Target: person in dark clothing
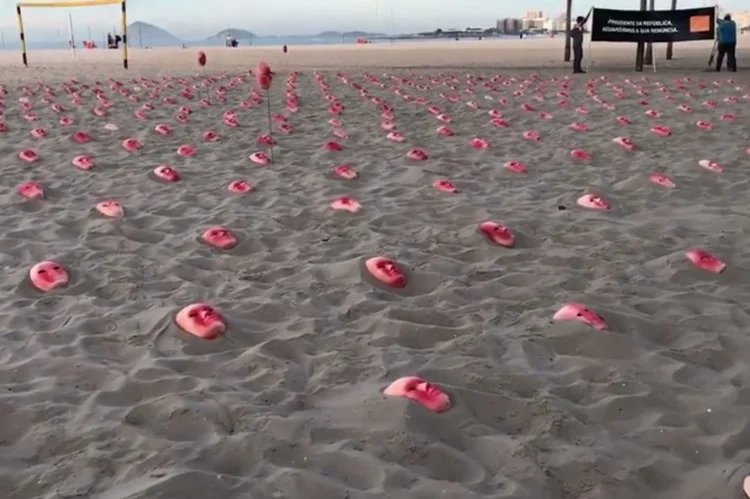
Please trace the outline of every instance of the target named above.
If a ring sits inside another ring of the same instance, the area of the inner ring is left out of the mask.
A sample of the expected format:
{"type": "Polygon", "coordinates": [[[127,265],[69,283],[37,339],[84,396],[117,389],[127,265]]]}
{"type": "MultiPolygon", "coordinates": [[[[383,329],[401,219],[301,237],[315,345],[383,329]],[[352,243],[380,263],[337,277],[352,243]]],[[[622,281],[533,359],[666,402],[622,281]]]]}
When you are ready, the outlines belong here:
{"type": "Polygon", "coordinates": [[[583,52],[583,41],[584,27],[591,13],[590,10],[586,17],[580,16],[577,17],[575,25],[571,29],[570,35],[573,43],[573,72],[577,74],[585,73],[582,68],[583,52]]]}
{"type": "Polygon", "coordinates": [[[731,18],[731,14],[726,14],[723,20],[718,20],[718,42],[717,51],[718,49],[716,71],[720,71],[723,64],[724,57],[727,56],[727,66],[730,71],[736,72],[736,36],[737,28],[735,23],[731,18]]]}

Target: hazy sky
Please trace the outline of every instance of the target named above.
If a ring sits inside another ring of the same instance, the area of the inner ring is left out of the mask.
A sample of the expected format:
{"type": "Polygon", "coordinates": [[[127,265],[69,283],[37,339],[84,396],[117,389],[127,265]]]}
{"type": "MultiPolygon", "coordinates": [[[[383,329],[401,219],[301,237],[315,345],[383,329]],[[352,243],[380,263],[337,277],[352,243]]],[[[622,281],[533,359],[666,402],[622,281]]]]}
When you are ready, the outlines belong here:
{"type": "MultiPolygon", "coordinates": [[[[390,33],[395,31],[400,33],[455,28],[493,26],[497,18],[521,16],[526,10],[535,9],[543,10],[550,17],[565,11],[565,0],[529,0],[525,2],[515,2],[507,0],[279,0],[271,1],[249,0],[128,0],[129,22],[141,20],[159,25],[178,37],[187,40],[205,38],[228,26],[246,29],[261,35],[312,34],[326,30],[360,30],[390,33]]],[[[28,38],[49,39],[59,31],[67,39],[67,15],[72,11],[77,39],[85,38],[87,26],[91,26],[92,36],[98,37],[116,24],[119,32],[119,5],[85,8],[25,9],[24,20],[28,38]]],[[[7,40],[18,36],[14,12],[16,0],[0,0],[0,26],[7,40]]],[[[637,9],[640,2],[636,0],[597,0],[596,5],[600,7],[637,9]]],[[[724,0],[720,5],[729,12],[750,8],[748,0],[724,0]]],[[[710,5],[706,0],[678,0],[678,6],[686,8],[710,5]]],[[[585,14],[591,5],[590,0],[574,2],[574,14],[585,14]]],[[[656,9],[669,9],[672,0],[656,0],[656,9]]]]}

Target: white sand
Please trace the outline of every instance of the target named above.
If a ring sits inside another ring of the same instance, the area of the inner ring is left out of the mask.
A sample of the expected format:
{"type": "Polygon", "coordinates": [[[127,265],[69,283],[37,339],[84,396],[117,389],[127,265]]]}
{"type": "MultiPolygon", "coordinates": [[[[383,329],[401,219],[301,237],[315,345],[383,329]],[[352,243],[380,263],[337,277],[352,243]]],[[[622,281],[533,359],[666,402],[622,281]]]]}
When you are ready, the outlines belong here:
{"type": "Polygon", "coordinates": [[[606,81],[597,74],[570,79],[568,108],[561,108],[561,40],[378,46],[294,47],[285,57],[278,48],[208,49],[211,108],[179,97],[182,87],[198,84],[197,96],[206,92],[194,49],[131,51],[132,72],[118,71],[115,51],[81,52],[74,63],[66,52],[31,52],[29,70],[18,67],[18,54],[1,54],[5,133],[0,135],[2,305],[0,496],[10,498],[350,498],[681,499],[738,498],[750,455],[747,443],[750,370],[748,249],[749,73],[703,74],[711,44],[678,44],[674,63],[657,62],[667,72],[632,74],[633,46],[594,45],[596,68],[608,68],[606,81]],[[286,115],[294,133],[276,134],[275,163],[262,168],[247,161],[258,135],[268,132],[264,103],[241,109],[255,81],[239,82],[220,104],[213,91],[264,58],[277,73],[271,95],[272,111],[286,115]],[[391,104],[405,143],[386,141],[378,107],[330,71],[323,73],[332,93],[345,105],[343,153],[325,152],[321,144],[333,139],[328,106],[309,68],[341,68],[351,81],[391,104]],[[455,407],[439,416],[410,401],[383,397],[382,391],[392,380],[417,374],[449,392],[455,407]],[[204,342],[177,329],[172,318],[181,307],[205,299],[224,313],[230,326],[225,338],[204,342]],[[395,258],[408,269],[410,285],[401,294],[382,290],[362,275],[362,260],[380,253],[395,258]],[[72,271],[72,285],[45,295],[31,289],[27,269],[42,259],[55,259],[72,271]],[[75,125],[63,128],[34,83],[33,109],[40,121],[24,122],[20,81],[49,85],[75,125]],[[610,328],[600,332],[580,323],[551,323],[554,312],[568,301],[581,301],[603,316],[610,328]],[[225,253],[197,242],[201,231],[213,224],[225,224],[241,238],[241,245],[225,253]],[[519,239],[514,250],[490,245],[475,230],[485,219],[506,223],[519,239]],[[728,263],[721,276],[695,269],[683,254],[702,246],[728,263]],[[423,106],[394,94],[392,86],[439,107],[452,116],[455,137],[438,137],[439,121],[423,106]],[[290,69],[299,70],[299,113],[284,111],[284,82],[290,69]],[[124,219],[105,219],[92,212],[96,201],[117,198],[126,208],[124,219]],[[574,201],[585,192],[599,193],[613,204],[607,213],[580,209],[574,201]],[[33,179],[49,190],[45,201],[23,201],[15,188],[33,179]],[[149,170],[171,163],[184,177],[171,186],[152,180],[149,170]],[[358,214],[331,211],[327,204],[340,195],[354,196],[364,207],[358,214]],[[93,116],[95,86],[114,102],[107,117],[93,116]],[[84,103],[75,107],[59,84],[75,76],[84,103]],[[355,181],[338,180],[330,169],[347,162],[361,173],[355,181]],[[225,191],[234,179],[246,179],[258,189],[242,197],[225,191]],[[93,156],[97,166],[89,172],[74,169],[70,160],[82,152],[93,156]],[[678,186],[670,191],[648,182],[650,172],[666,173],[678,186]],[[452,196],[431,187],[437,178],[450,178],[461,191],[452,196]],[[503,130],[489,125],[488,109],[500,110],[511,126],[503,130]],[[416,164],[403,157],[413,147],[426,148],[430,160],[416,164]],[[109,88],[112,76],[141,100],[134,103],[109,88]],[[512,159],[528,164],[527,175],[510,174],[502,165],[512,159]],[[221,115],[230,108],[237,111],[241,128],[224,127],[221,115]],[[701,158],[717,160],[726,170],[720,175],[697,166],[701,158]],[[589,163],[573,161],[568,152],[579,146],[594,155],[589,163]],[[143,150],[129,154],[120,145],[128,136],[142,140],[143,150]],[[197,146],[197,156],[185,160],[174,153],[182,143],[197,146]],[[69,138],[78,130],[89,131],[94,141],[81,146],[69,138]],[[611,142],[624,134],[639,146],[628,152],[611,142]],[[492,147],[479,152],[467,144],[474,136],[488,139],[492,147]],[[654,123],[671,127],[674,136],[663,138],[649,132],[654,123]],[[143,121],[133,114],[147,99],[156,107],[143,121]],[[174,122],[180,105],[194,109],[187,124],[174,122]],[[42,159],[29,165],[16,156],[29,147],[42,159]],[[587,92],[587,82],[616,110],[607,110],[587,92]],[[167,89],[150,98],[142,76],[167,89]],[[28,132],[37,125],[49,131],[46,139],[33,139],[28,132]],[[166,138],[152,131],[161,122],[175,127],[166,138]],[[219,143],[203,143],[201,132],[217,130],[219,143]],[[538,143],[520,138],[530,128],[542,134],[538,143]],[[575,132],[567,125],[586,121],[591,131],[575,132]],[[698,119],[714,122],[711,132],[696,128],[698,119]],[[373,86],[364,74],[374,73],[386,86],[373,86]],[[617,125],[617,115],[628,115],[633,125],[617,125]],[[660,120],[644,116],[648,108],[662,112],[660,120]],[[696,108],[691,114],[676,110],[684,102],[696,108]],[[718,102],[716,110],[700,106],[706,99],[718,102]],[[724,113],[736,114],[737,122],[721,121],[724,113]],[[440,96],[460,95],[456,104],[440,96]]]}

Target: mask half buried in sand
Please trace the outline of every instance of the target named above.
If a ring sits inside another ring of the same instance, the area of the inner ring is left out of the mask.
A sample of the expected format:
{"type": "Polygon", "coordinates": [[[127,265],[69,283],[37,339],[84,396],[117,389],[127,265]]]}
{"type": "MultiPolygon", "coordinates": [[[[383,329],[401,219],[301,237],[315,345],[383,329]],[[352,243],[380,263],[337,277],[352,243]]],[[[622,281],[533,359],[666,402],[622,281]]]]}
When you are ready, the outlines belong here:
{"type": "Polygon", "coordinates": [[[69,281],[69,276],[67,270],[59,264],[53,261],[43,261],[36,264],[30,269],[29,274],[30,279],[33,285],[40,291],[47,292],[57,288],[63,287],[67,285],[69,281]]]}
{"type": "Polygon", "coordinates": [[[226,331],[226,327],[223,317],[213,306],[203,303],[190,304],[184,308],[176,315],[175,320],[178,326],[183,330],[197,337],[204,339],[215,339],[226,331]]]}
{"type": "Polygon", "coordinates": [[[337,142],[333,141],[328,141],[324,143],[323,148],[328,151],[334,152],[338,152],[343,151],[343,146],[337,142]]]}
{"type": "Polygon", "coordinates": [[[417,377],[404,377],[395,381],[386,388],[383,393],[387,396],[395,396],[407,398],[416,402],[430,410],[437,413],[444,412],[451,408],[451,402],[450,397],[436,386],[425,381],[417,377]]]}
{"type": "Polygon", "coordinates": [[[558,321],[569,321],[576,320],[595,328],[599,330],[603,330],[607,329],[607,325],[603,318],[589,309],[585,305],[578,303],[568,303],[558,310],[553,317],[553,320],[558,321]]]}
{"type": "Polygon", "coordinates": [[[206,142],[216,142],[220,139],[218,135],[215,131],[210,130],[208,131],[203,132],[202,137],[206,142]]]}
{"type": "Polygon", "coordinates": [[[490,148],[490,144],[484,139],[480,138],[474,138],[469,142],[470,146],[476,149],[486,149],[490,148]]]}
{"type": "Polygon", "coordinates": [[[704,160],[699,160],[698,165],[706,169],[715,173],[723,173],[723,167],[716,162],[706,159],[702,159],[704,160]]]}
{"type": "Polygon", "coordinates": [[[335,199],[330,205],[330,207],[335,210],[341,210],[348,211],[352,213],[357,213],[361,208],[361,204],[357,201],[350,197],[345,196],[335,199]]]}
{"type": "Polygon", "coordinates": [[[486,221],[479,225],[478,230],[491,242],[504,247],[511,248],[515,246],[515,237],[508,227],[491,221],[486,221]]]}
{"type": "Polygon", "coordinates": [[[365,263],[366,268],[371,275],[377,280],[388,286],[396,288],[404,288],[407,283],[405,275],[396,262],[390,259],[380,256],[368,259],[365,263]]]}
{"type": "Polygon", "coordinates": [[[393,132],[388,133],[386,137],[388,139],[394,142],[396,142],[400,143],[405,141],[405,138],[400,132],[396,131],[391,131],[393,132]]]}
{"type": "Polygon", "coordinates": [[[38,155],[35,151],[31,150],[24,150],[19,153],[19,158],[24,161],[29,162],[33,162],[39,159],[38,155]]]}
{"type": "Polygon", "coordinates": [[[437,128],[437,133],[442,136],[452,136],[454,135],[454,131],[449,127],[444,125],[437,128]]]}
{"type": "Polygon", "coordinates": [[[96,206],[96,210],[103,215],[109,217],[116,218],[124,216],[124,210],[122,206],[119,202],[112,200],[107,200],[99,202],[96,206]]]}
{"type": "Polygon", "coordinates": [[[160,179],[169,182],[176,182],[180,180],[180,176],[178,172],[174,168],[167,166],[159,166],[153,170],[154,175],[160,179]]]}
{"type": "Polygon", "coordinates": [[[80,144],[85,144],[89,143],[92,140],[90,135],[85,132],[81,131],[75,133],[72,137],[72,139],[76,142],[80,144]]]}
{"type": "Polygon", "coordinates": [[[91,170],[94,166],[94,162],[92,158],[87,155],[80,155],[73,158],[72,163],[74,166],[82,170],[91,170]]]}
{"type": "Polygon", "coordinates": [[[660,136],[667,137],[667,136],[671,136],[672,132],[671,131],[668,127],[664,126],[655,126],[651,128],[652,132],[660,136]]]}
{"type": "Polygon", "coordinates": [[[587,194],[578,198],[577,202],[580,206],[591,209],[602,210],[607,210],[611,208],[608,202],[599,196],[591,194],[587,194]]]}
{"type": "Polygon", "coordinates": [[[196,152],[195,148],[189,145],[181,145],[177,150],[177,154],[184,157],[190,157],[194,156],[196,152]]]}
{"type": "Polygon", "coordinates": [[[701,269],[718,274],[723,272],[726,269],[727,265],[715,256],[708,252],[701,249],[693,249],[686,252],[686,257],[696,266],[701,269]]]}
{"type": "Polygon", "coordinates": [[[122,144],[123,147],[126,151],[133,152],[141,149],[141,143],[137,140],[133,138],[129,138],[129,139],[124,140],[122,144]]]}
{"type": "Polygon", "coordinates": [[[570,126],[573,130],[581,132],[584,132],[589,130],[588,126],[585,123],[581,122],[575,122],[570,125],[570,126]]]}
{"type": "Polygon", "coordinates": [[[434,181],[433,185],[436,189],[442,192],[451,193],[453,194],[458,192],[456,186],[451,182],[444,179],[434,181]]]}
{"type": "Polygon", "coordinates": [[[35,128],[33,129],[30,132],[32,136],[33,137],[38,139],[47,137],[47,133],[44,129],[40,128],[35,128]]]}
{"type": "Polygon", "coordinates": [[[635,144],[630,138],[624,137],[617,137],[613,139],[613,142],[619,145],[623,148],[627,150],[632,150],[635,148],[635,144]]]}
{"type": "Polygon", "coordinates": [[[675,183],[667,177],[663,175],[654,173],[650,175],[649,180],[653,183],[670,189],[676,187],[675,183]]]}
{"type": "Polygon", "coordinates": [[[230,192],[241,194],[251,192],[254,187],[247,182],[243,180],[235,180],[230,183],[227,188],[230,192]]]}
{"type": "Polygon", "coordinates": [[[25,198],[32,200],[43,199],[45,195],[42,185],[36,182],[27,182],[18,187],[18,193],[25,198]]]}
{"type": "Polygon", "coordinates": [[[429,156],[425,150],[421,149],[412,149],[406,153],[406,158],[416,161],[423,161],[427,160],[429,156]]]}
{"type": "Polygon", "coordinates": [[[269,156],[263,152],[254,152],[249,157],[250,161],[260,165],[265,165],[269,164],[271,160],[269,156]]]}
{"type": "Polygon", "coordinates": [[[357,178],[358,174],[351,166],[343,164],[345,165],[340,165],[335,167],[333,171],[338,176],[345,179],[350,180],[357,178]]]}
{"type": "Polygon", "coordinates": [[[160,124],[155,126],[154,131],[159,134],[163,136],[166,136],[172,133],[173,129],[168,125],[164,124],[160,124]]]}
{"type": "Polygon", "coordinates": [[[570,156],[574,159],[585,161],[589,161],[593,158],[592,157],[589,153],[581,149],[575,149],[570,152],[570,156]]]}
{"type": "Polygon", "coordinates": [[[523,174],[527,173],[527,168],[525,164],[519,161],[509,161],[504,164],[505,168],[514,173],[523,174]]]}
{"type": "Polygon", "coordinates": [[[276,140],[271,137],[271,136],[267,134],[263,134],[259,136],[258,135],[257,141],[259,144],[271,146],[276,145],[276,140]]]}
{"type": "Polygon", "coordinates": [[[396,126],[395,122],[389,121],[385,121],[381,123],[381,128],[386,131],[391,131],[395,130],[396,126]]]}
{"type": "Polygon", "coordinates": [[[238,240],[230,230],[221,226],[215,226],[209,228],[201,234],[201,239],[206,243],[214,247],[225,250],[230,249],[238,244],[238,240]]]}

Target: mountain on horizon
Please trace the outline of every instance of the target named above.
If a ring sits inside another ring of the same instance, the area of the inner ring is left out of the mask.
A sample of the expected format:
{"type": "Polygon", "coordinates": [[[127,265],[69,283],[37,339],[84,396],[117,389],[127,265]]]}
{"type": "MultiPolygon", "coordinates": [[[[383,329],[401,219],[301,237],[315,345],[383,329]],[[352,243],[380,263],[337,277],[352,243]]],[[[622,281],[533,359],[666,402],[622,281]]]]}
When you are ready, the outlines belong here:
{"type": "Polygon", "coordinates": [[[246,40],[254,38],[257,38],[257,35],[252,32],[242,29],[225,29],[220,31],[214,35],[206,39],[210,41],[217,40],[221,40],[225,39],[227,34],[230,34],[239,40],[246,40]]]}
{"type": "Polygon", "coordinates": [[[182,41],[162,28],[152,24],[140,21],[136,21],[128,25],[129,45],[134,47],[142,45],[144,47],[175,46],[181,45],[182,41]]]}

